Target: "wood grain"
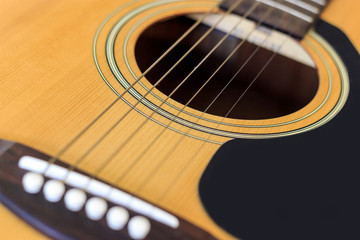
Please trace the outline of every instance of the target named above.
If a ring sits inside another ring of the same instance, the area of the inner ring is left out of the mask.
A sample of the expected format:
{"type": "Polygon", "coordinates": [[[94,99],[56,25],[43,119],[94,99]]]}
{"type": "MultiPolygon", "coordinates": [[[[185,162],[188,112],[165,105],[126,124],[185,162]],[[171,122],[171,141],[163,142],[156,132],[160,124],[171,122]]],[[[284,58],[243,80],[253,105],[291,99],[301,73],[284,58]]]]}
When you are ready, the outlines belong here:
{"type": "MultiPolygon", "coordinates": [[[[51,155],[55,154],[68,142],[89,122],[116,98],[100,77],[93,63],[91,48],[94,35],[101,21],[122,4],[115,1],[106,2],[97,0],[77,1],[47,1],[43,0],[29,1],[5,0],[0,9],[0,74],[2,78],[0,82],[0,138],[23,143],[51,155]]],[[[161,140],[167,143],[168,149],[175,149],[171,155],[162,148],[153,148],[141,158],[137,169],[126,174],[119,184],[124,188],[154,202],[158,201],[158,196],[164,194],[164,189],[171,187],[165,198],[159,203],[162,207],[170,209],[188,220],[197,224],[223,240],[232,238],[216,226],[207,216],[197,195],[197,184],[203,170],[212,156],[219,146],[190,138],[185,138],[181,145],[176,145],[182,136],[168,130],[161,140]],[[151,159],[164,159],[168,160],[147,184],[143,185],[148,176],[149,170],[155,166],[151,159]],[[180,180],[174,183],[168,180],[170,176],[178,175],[193,156],[197,159],[191,163],[189,170],[183,173],[180,180]]],[[[333,0],[321,17],[343,30],[349,37],[360,51],[360,31],[358,30],[360,2],[356,0],[341,1],[333,0]]],[[[149,120],[145,127],[124,149],[116,162],[112,162],[98,177],[113,183],[116,174],[121,174],[130,163],[126,159],[138,157],[139,151],[137,146],[146,146],[162,128],[149,120]]],[[[131,134],[131,130],[143,121],[134,111],[116,131],[79,166],[81,170],[92,172],[100,166],[98,158],[111,154],[114,142],[120,144],[122,140],[131,134]]],[[[4,207],[0,207],[0,227],[7,230],[1,232],[1,239],[47,239],[43,235],[34,230],[16,217],[4,207]]],[[[123,104],[116,107],[80,141],[63,156],[65,162],[72,163],[82,155],[86,148],[91,145],[91,140],[100,135],[104,127],[114,122],[118,116],[130,108],[123,104]]],[[[194,133],[207,139],[208,134],[195,132],[194,133]]],[[[185,127],[177,126],[180,130],[185,127]]]]}

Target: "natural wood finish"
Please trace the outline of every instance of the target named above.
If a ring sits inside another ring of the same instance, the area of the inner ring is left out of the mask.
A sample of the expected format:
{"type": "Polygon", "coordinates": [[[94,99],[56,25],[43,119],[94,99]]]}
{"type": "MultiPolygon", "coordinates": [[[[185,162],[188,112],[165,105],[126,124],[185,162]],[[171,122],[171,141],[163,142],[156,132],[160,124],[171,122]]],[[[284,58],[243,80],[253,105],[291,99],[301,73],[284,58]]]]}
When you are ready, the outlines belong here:
{"type": "Polygon", "coordinates": [[[357,13],[360,8],[360,1],[352,0],[343,1],[335,0],[331,0],[328,7],[326,8],[321,17],[321,18],[339,28],[347,35],[359,52],[360,50],[360,32],[358,24],[359,24],[359,14],[357,13]]]}
{"type": "MultiPolygon", "coordinates": [[[[93,64],[91,48],[94,34],[100,23],[104,19],[121,4],[115,1],[106,2],[97,0],[77,1],[22,1],[9,0],[3,1],[0,10],[0,74],[1,78],[0,85],[2,91],[0,95],[0,138],[19,142],[30,146],[51,155],[57,153],[85,124],[89,122],[114,100],[115,96],[104,83],[93,64]]],[[[202,207],[197,194],[197,184],[203,170],[211,157],[218,148],[216,144],[205,143],[191,138],[185,138],[181,145],[176,145],[182,136],[168,130],[161,140],[168,144],[169,149],[176,149],[169,160],[160,170],[162,174],[158,174],[142,188],[143,182],[154,165],[149,159],[161,159],[169,156],[162,148],[155,148],[141,158],[141,167],[131,172],[121,181],[121,186],[130,191],[135,192],[151,201],[156,201],[158,197],[170,183],[168,177],[179,173],[189,160],[196,156],[196,160],[190,166],[191,171],[186,171],[172,187],[160,205],[173,211],[209,231],[222,239],[232,239],[209,219],[202,207]]],[[[350,0],[346,1],[332,0],[323,15],[324,19],[343,29],[360,51],[360,34],[358,29],[360,4],[359,0],[350,0]]],[[[120,161],[112,164],[98,176],[110,182],[114,182],[114,175],[122,172],[129,163],[126,159],[137,157],[139,145],[146,146],[162,128],[153,122],[148,122],[145,130],[141,130],[138,136],[130,142],[119,157],[120,161]]],[[[131,129],[142,121],[138,113],[133,112],[127,119],[126,123],[118,129],[93,153],[78,167],[88,172],[93,172],[100,164],[97,157],[111,155],[112,143],[121,141],[131,134],[131,129]]],[[[1,239],[47,239],[43,235],[34,230],[16,217],[4,207],[0,207],[0,227],[7,230],[1,232],[1,239]]],[[[128,106],[123,104],[113,109],[93,130],[87,134],[85,139],[69,150],[63,157],[65,162],[71,163],[78,159],[87,147],[91,145],[89,139],[93,139],[100,135],[105,125],[113,122],[116,117],[127,110],[128,106]]],[[[193,133],[206,138],[207,133],[193,133]]],[[[181,125],[178,129],[185,129],[181,125]]]]}

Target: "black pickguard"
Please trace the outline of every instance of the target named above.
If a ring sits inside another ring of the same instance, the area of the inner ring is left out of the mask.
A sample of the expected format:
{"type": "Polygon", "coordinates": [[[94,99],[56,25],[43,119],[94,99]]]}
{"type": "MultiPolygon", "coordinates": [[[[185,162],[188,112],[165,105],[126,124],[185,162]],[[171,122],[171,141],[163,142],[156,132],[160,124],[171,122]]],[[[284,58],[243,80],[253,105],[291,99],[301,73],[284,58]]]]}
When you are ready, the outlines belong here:
{"type": "Polygon", "coordinates": [[[359,142],[360,128],[360,58],[358,53],[344,34],[336,28],[323,21],[319,21],[315,30],[326,39],[336,50],[346,65],[350,78],[350,93],[348,101],[343,109],[333,120],[316,130],[288,137],[265,140],[254,140],[238,139],[232,140],[223,145],[215,155],[208,166],[201,179],[199,187],[200,196],[204,206],[212,218],[223,228],[237,237],[246,240],[305,240],[360,239],[360,162],[358,154],[360,146],[359,142]]]}

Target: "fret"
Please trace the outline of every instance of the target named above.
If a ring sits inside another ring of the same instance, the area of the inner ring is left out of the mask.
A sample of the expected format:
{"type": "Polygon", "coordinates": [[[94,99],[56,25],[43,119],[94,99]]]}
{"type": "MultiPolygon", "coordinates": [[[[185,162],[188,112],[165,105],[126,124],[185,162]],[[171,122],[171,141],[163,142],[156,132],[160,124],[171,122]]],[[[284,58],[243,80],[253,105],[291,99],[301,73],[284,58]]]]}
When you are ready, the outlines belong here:
{"type": "Polygon", "coordinates": [[[286,2],[288,2],[292,4],[300,7],[308,11],[312,12],[316,14],[319,14],[320,10],[319,8],[307,3],[303,1],[295,0],[286,0],[286,2]]]}
{"type": "Polygon", "coordinates": [[[257,0],[255,1],[260,2],[274,8],[281,10],[298,18],[308,22],[311,23],[314,19],[310,16],[298,11],[295,9],[287,6],[281,3],[271,0],[257,0]]]}
{"type": "MultiPolygon", "coordinates": [[[[313,20],[308,23],[311,24],[316,21],[323,8],[324,7],[314,4],[309,4],[309,2],[307,1],[301,0],[303,1],[297,0],[281,0],[280,2],[288,8],[294,10],[295,10],[303,14],[312,18],[312,19],[313,20]]],[[[276,0],[278,1],[280,0],[276,0]]]]}
{"type": "MultiPolygon", "coordinates": [[[[322,11],[329,1],[327,0],[243,0],[233,12],[241,16],[245,15],[254,4],[259,4],[254,11],[249,14],[248,18],[257,22],[261,21],[263,25],[275,28],[279,31],[290,34],[296,38],[301,39],[307,32],[319,16],[322,11]],[[264,14],[268,14],[266,13],[271,12],[267,18],[263,19],[264,14]]],[[[220,5],[220,8],[225,9],[229,9],[237,0],[223,0],[220,5]]]]}
{"type": "Polygon", "coordinates": [[[323,0],[312,0],[310,1],[318,4],[322,6],[325,6],[327,3],[327,1],[323,0]]]}

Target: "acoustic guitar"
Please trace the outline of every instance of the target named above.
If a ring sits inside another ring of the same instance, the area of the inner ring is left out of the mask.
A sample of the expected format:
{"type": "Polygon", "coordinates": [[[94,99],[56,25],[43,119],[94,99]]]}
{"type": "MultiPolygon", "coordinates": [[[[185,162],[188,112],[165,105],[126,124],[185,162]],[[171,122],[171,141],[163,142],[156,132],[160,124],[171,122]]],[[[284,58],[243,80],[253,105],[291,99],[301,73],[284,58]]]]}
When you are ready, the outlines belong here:
{"type": "Polygon", "coordinates": [[[360,180],[358,154],[360,90],[360,29],[360,2],[355,0],[194,0],[46,1],[42,0],[24,1],[6,0],[1,2],[0,15],[0,239],[242,239],[246,240],[359,239],[360,196],[359,191],[360,180]]]}

